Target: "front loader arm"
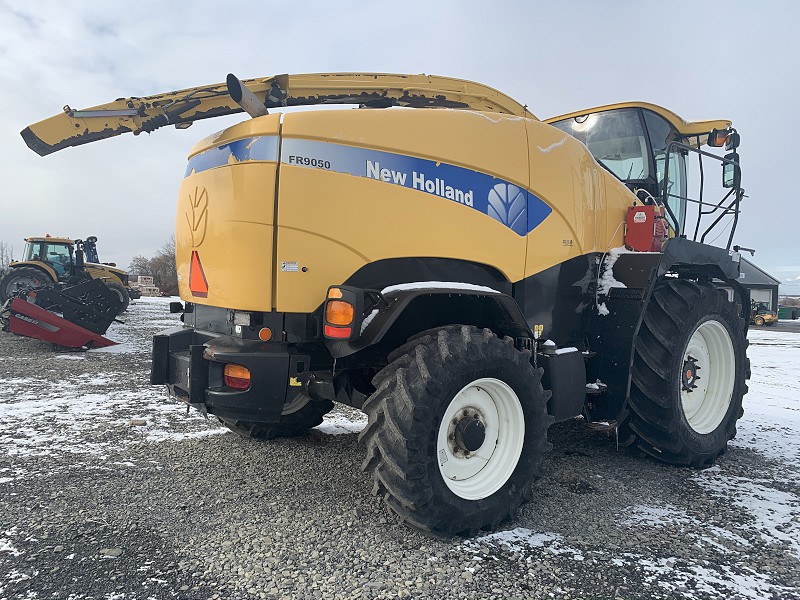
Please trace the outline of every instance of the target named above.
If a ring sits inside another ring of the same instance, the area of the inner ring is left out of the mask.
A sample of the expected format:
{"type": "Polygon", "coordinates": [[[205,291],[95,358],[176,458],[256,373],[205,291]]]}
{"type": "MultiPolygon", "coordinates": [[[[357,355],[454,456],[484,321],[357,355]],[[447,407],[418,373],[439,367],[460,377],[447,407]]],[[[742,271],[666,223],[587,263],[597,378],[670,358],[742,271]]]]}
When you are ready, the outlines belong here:
{"type": "MultiPolygon", "coordinates": [[[[267,108],[322,104],[359,104],[375,107],[400,106],[416,108],[434,107],[488,111],[535,118],[526,108],[503,93],[481,84],[452,78],[428,75],[327,73],[315,74],[280,75],[246,80],[242,82],[267,108]]],[[[20,133],[26,143],[34,152],[44,156],[65,148],[92,142],[131,132],[136,135],[168,125],[187,127],[196,120],[228,115],[244,111],[232,98],[225,83],[220,83],[138,98],[123,98],[83,110],[75,110],[65,105],[64,112],[29,126],[20,133]]]]}

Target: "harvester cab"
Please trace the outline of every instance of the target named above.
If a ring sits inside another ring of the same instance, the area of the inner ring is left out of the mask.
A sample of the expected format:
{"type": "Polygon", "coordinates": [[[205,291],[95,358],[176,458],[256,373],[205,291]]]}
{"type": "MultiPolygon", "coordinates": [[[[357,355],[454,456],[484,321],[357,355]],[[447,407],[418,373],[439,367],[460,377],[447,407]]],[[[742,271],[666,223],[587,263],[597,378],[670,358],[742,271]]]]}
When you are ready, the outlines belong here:
{"type": "Polygon", "coordinates": [[[362,468],[372,474],[375,491],[398,516],[422,530],[459,535],[495,527],[530,497],[530,483],[540,474],[550,422],[582,416],[589,423],[617,431],[619,441],[665,462],[696,467],[712,464],[734,436],[746,389],[749,295],[739,280],[739,253],[731,245],[743,196],[735,131],[726,120],[688,122],[662,107],[640,102],[603,106],[542,121],[505,94],[481,84],[439,76],[366,73],[280,75],[242,81],[230,74],[226,82],[145,97],[125,98],[83,110],[70,109],[24,129],[22,139],[40,155],[130,132],[137,134],[169,125],[184,129],[199,119],[245,112],[252,117],[201,141],[191,150],[180,187],[176,227],[176,257],[183,324],[154,336],[151,383],[167,385],[171,394],[244,436],[265,438],[298,435],[319,424],[336,400],[365,411],[369,421],[360,438],[367,450],[362,468]],[[273,108],[336,103],[360,106],[355,110],[268,113],[273,108]],[[706,177],[709,161],[722,165],[722,177],[706,177]],[[710,200],[712,179],[722,189],[721,200],[710,200]],[[709,150],[723,146],[731,153],[722,157],[709,150]],[[696,178],[700,193],[687,193],[696,178]]]}
{"type": "MultiPolygon", "coordinates": [[[[729,232],[727,248],[731,245],[739,212],[739,205],[744,193],[741,183],[738,149],[740,136],[727,120],[687,122],[671,111],[648,103],[638,102],[608,105],[555,117],[545,121],[582,142],[599,164],[624,183],[634,194],[640,204],[662,207],[657,213],[667,222],[662,237],[688,237],[702,241],[729,214],[734,220],[729,232]],[[720,163],[722,187],[729,190],[717,204],[703,200],[707,188],[704,173],[708,160],[720,163]],[[687,166],[690,156],[697,159],[698,189],[689,197],[687,166]],[[731,153],[721,156],[701,149],[705,145],[715,148],[724,146],[731,153]],[[687,217],[691,218],[696,230],[687,232],[687,217]],[[704,219],[712,213],[716,219],[704,219]],[[701,222],[707,227],[700,233],[701,222]]],[[[628,245],[633,250],[660,250],[660,246],[653,248],[628,245]]],[[[649,219],[646,226],[653,226],[649,219]]],[[[639,225],[635,222],[625,225],[639,225]]]]}

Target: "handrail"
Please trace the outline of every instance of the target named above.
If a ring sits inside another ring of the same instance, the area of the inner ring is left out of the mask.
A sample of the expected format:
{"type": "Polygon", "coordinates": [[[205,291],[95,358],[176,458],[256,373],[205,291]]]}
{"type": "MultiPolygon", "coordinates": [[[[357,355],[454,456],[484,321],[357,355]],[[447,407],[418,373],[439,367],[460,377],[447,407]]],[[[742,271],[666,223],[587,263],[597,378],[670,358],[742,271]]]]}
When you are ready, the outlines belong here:
{"type": "Polygon", "coordinates": [[[705,179],[702,160],[704,156],[719,161],[722,165],[729,164],[738,164],[734,161],[701,149],[692,147],[677,141],[671,141],[665,151],[663,187],[661,197],[664,206],[672,219],[675,235],[684,237],[686,213],[680,223],[668,204],[667,198],[678,198],[687,202],[695,203],[699,206],[693,241],[697,241],[701,222],[705,216],[720,212],[719,216],[705,229],[700,238],[700,242],[704,243],[706,236],[718,225],[722,218],[732,213],[734,217],[726,249],[730,249],[738,220],[741,201],[744,195],[744,191],[741,185],[730,189],[720,201],[716,203],[705,202],[703,198],[705,179]],[[700,174],[700,189],[699,200],[672,194],[668,191],[670,156],[673,151],[693,152],[698,155],[700,174]],[[735,194],[733,200],[724,208],[723,204],[731,195],[735,194]],[[704,206],[713,207],[709,210],[703,210],[704,206]]]}

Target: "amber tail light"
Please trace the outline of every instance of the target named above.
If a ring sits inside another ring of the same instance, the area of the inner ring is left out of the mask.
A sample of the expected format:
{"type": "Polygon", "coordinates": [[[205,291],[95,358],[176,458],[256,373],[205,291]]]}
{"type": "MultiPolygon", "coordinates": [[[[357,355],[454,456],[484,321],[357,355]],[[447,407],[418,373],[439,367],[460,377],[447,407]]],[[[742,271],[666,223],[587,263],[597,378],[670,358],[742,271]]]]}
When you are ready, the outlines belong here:
{"type": "Polygon", "coordinates": [[[225,385],[238,390],[245,390],[250,387],[251,379],[250,371],[246,367],[236,364],[226,364],[224,368],[224,381],[225,385]]]}

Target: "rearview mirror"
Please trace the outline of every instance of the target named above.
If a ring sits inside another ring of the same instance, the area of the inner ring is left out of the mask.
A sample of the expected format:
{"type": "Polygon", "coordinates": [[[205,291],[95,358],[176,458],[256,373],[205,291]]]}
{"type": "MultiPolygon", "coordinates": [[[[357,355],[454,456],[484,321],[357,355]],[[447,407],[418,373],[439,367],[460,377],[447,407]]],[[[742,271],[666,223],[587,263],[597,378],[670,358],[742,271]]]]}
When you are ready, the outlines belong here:
{"type": "Polygon", "coordinates": [[[723,180],[722,184],[724,188],[739,188],[741,181],[741,171],[739,163],[739,157],[738,153],[734,152],[725,156],[724,159],[732,162],[723,162],[723,180]]]}

